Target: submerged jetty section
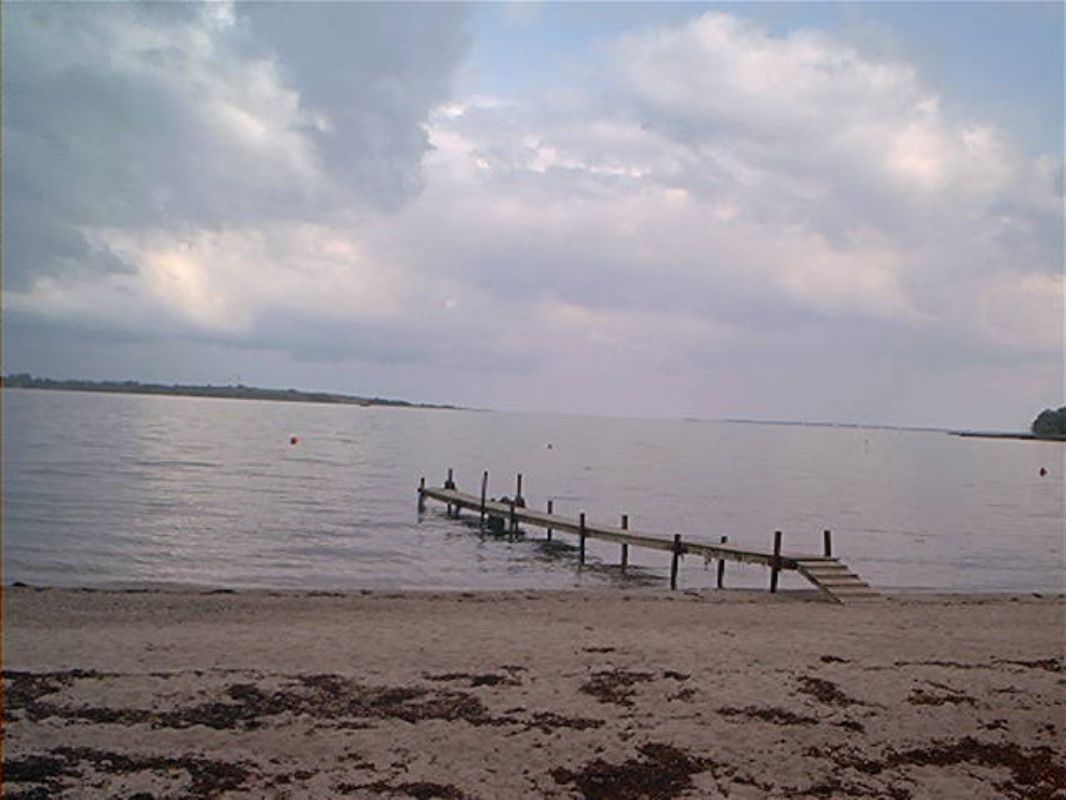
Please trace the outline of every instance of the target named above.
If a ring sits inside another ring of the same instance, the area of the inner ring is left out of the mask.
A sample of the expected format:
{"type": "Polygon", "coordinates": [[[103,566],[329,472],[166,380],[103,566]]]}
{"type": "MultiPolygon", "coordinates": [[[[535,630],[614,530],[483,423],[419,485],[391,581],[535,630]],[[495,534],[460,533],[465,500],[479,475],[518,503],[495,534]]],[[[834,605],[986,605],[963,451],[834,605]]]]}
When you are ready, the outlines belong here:
{"type": "Polygon", "coordinates": [[[640,547],[670,553],[670,587],[676,590],[680,557],[691,554],[717,561],[717,587],[723,588],[725,563],[729,561],[760,565],[770,569],[769,591],[777,592],[780,571],[795,571],[804,576],[829,599],[839,603],[881,600],[881,595],[832,554],[831,530],[823,531],[823,551],[821,555],[786,552],[782,550],[783,533],[774,531],[772,549],[763,551],[729,545],[727,535],[713,543],[696,540],[677,534],[670,536],[639,532],[629,529],[628,515],[622,515],[618,526],[590,522],[582,511],[576,519],[555,514],[552,500],[547,500],[546,511],[537,511],[528,506],[522,492],[522,474],[517,475],[515,498],[490,499],[487,495],[488,471],[483,472],[480,495],[459,491],[453,479],[453,470],[449,469],[447,478],[442,487],[427,487],[423,476],[418,487],[418,511],[424,512],[427,499],[445,504],[449,517],[458,519],[464,509],[478,513],[480,532],[518,534],[520,525],[544,528],[549,541],[556,532],[578,536],[578,564],[584,565],[586,558],[586,539],[595,539],[620,544],[620,568],[624,572],[628,566],[629,547],[640,547]]]}

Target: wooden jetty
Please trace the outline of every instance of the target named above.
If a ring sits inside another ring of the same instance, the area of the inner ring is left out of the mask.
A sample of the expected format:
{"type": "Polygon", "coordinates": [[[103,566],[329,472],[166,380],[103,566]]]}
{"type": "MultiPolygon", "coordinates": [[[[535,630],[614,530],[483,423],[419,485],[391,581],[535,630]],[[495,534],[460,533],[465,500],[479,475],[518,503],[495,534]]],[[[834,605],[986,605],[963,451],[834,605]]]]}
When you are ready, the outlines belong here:
{"type": "Polygon", "coordinates": [[[621,568],[623,573],[628,565],[628,547],[639,547],[671,553],[670,586],[676,590],[680,557],[690,554],[717,560],[717,586],[722,589],[725,562],[730,561],[764,566],[770,569],[770,591],[776,593],[780,571],[795,571],[807,579],[829,599],[839,603],[880,600],[882,596],[832,554],[831,531],[823,531],[823,551],[821,555],[782,552],[782,532],[774,531],[772,550],[768,552],[729,545],[727,535],[714,543],[687,539],[678,533],[671,537],[634,531],[629,528],[627,515],[623,515],[618,527],[588,521],[583,511],[576,520],[555,514],[552,500],[547,501],[547,511],[538,511],[528,507],[522,494],[522,476],[518,475],[515,497],[499,501],[487,498],[488,472],[483,473],[480,496],[459,491],[451,469],[442,487],[427,487],[423,477],[418,488],[418,510],[424,511],[427,498],[445,504],[450,517],[458,518],[463,509],[478,512],[481,532],[491,527],[516,533],[521,525],[545,528],[549,541],[555,531],[578,536],[578,563],[585,564],[585,541],[591,539],[618,543],[621,547],[621,568]]]}

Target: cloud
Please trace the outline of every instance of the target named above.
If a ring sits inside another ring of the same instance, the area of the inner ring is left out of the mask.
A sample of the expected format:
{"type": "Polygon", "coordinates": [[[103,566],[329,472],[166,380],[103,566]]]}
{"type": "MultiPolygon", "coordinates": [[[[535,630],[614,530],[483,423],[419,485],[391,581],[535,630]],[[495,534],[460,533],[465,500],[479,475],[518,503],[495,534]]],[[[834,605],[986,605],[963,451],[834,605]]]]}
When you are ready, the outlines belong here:
{"type": "Polygon", "coordinates": [[[973,121],[949,119],[937,97],[906,64],[871,61],[847,45],[810,31],[777,38],[725,15],[709,14],[684,25],[626,35],[604,49],[600,83],[609,91],[587,86],[531,108],[501,102],[451,106],[432,120],[431,192],[450,198],[447,206],[422,203],[447,218],[427,238],[447,241],[446,251],[462,253],[463,269],[491,291],[556,292],[571,301],[687,308],[700,304],[724,314],[741,304],[759,324],[764,295],[772,295],[777,313],[884,318],[918,326],[953,314],[957,326],[974,307],[956,308],[948,296],[965,289],[971,300],[1003,271],[1049,275],[1058,270],[1061,256],[1061,160],[1025,160],[1002,131],[973,121]],[[482,220],[477,239],[469,243],[456,233],[460,217],[482,220]]]}
{"type": "Polygon", "coordinates": [[[391,208],[418,191],[420,161],[428,145],[421,124],[428,107],[446,98],[449,79],[465,47],[459,9],[434,6],[414,15],[399,7],[373,4],[310,4],[292,14],[291,7],[211,5],[23,5],[7,10],[4,37],[6,83],[5,172],[8,203],[6,282],[21,291],[42,275],[135,271],[140,269],[85,234],[101,228],[135,231],[216,228],[324,217],[335,207],[391,208]]]}
{"type": "Polygon", "coordinates": [[[250,4],[234,6],[17,6],[6,30],[9,90],[5,127],[8,204],[5,310],[64,326],[166,337],[278,354],[302,364],[369,364],[404,375],[402,386],[451,386],[453,401],[562,409],[581,405],[567,389],[626,413],[745,413],[743,403],[796,391],[813,416],[890,412],[877,397],[908,380],[927,387],[903,406],[909,413],[940,392],[971,391],[982,364],[1001,379],[1010,359],[1026,362],[1025,386],[1053,383],[1062,350],[1063,160],[1023,155],[1005,129],[947,112],[940,93],[905,61],[877,58],[822,32],[799,30],[779,36],[719,12],[619,36],[586,53],[572,84],[531,97],[455,96],[450,83],[467,46],[460,6],[250,4]],[[854,377],[826,395],[835,368],[854,377]],[[804,370],[821,378],[800,391],[804,370]],[[967,377],[943,377],[962,364],[967,377]]]}

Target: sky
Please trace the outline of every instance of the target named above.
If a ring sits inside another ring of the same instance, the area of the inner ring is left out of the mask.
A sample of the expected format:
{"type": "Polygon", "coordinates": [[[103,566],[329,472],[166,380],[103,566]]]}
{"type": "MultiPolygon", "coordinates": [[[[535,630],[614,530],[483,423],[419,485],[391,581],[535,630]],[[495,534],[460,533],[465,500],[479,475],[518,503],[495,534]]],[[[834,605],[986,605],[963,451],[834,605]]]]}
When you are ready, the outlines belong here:
{"type": "Polygon", "coordinates": [[[3,370],[9,374],[325,390],[505,410],[621,416],[772,419],[1020,429],[1043,408],[1064,405],[1063,5],[1059,3],[483,3],[330,3],[3,4],[3,370]]]}

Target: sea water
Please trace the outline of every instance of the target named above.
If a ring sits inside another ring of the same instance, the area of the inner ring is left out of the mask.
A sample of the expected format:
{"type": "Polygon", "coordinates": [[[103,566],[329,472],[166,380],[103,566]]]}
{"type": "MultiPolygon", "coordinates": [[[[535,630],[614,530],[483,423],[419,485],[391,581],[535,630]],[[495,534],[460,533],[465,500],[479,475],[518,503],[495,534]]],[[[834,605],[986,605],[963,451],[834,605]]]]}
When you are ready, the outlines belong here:
{"type": "MultiPolygon", "coordinates": [[[[418,479],[439,486],[450,467],[460,488],[476,494],[488,469],[490,496],[512,495],[519,471],[528,505],[543,509],[550,498],[557,513],[612,524],[628,513],[633,530],[711,542],[726,534],[734,544],[768,550],[775,530],[783,531],[786,552],[820,553],[823,529],[832,529],[835,553],[875,587],[895,591],[1064,591],[1064,446],[1058,443],[958,438],[943,432],[557,416],[487,412],[21,390],[3,390],[3,581],[58,586],[149,584],[300,589],[504,589],[594,587],[636,582],[661,587],[669,568],[669,554],[630,548],[631,576],[618,575],[619,546],[590,541],[588,568],[578,571],[572,538],[562,535],[549,545],[536,527],[516,541],[479,537],[475,515],[456,523],[432,502],[421,517],[415,508],[418,479]]],[[[715,568],[692,556],[682,560],[682,588],[713,587],[715,568]]],[[[727,587],[766,586],[766,569],[728,564],[727,587]]],[[[805,585],[797,576],[786,575],[785,589],[805,585]]]]}

